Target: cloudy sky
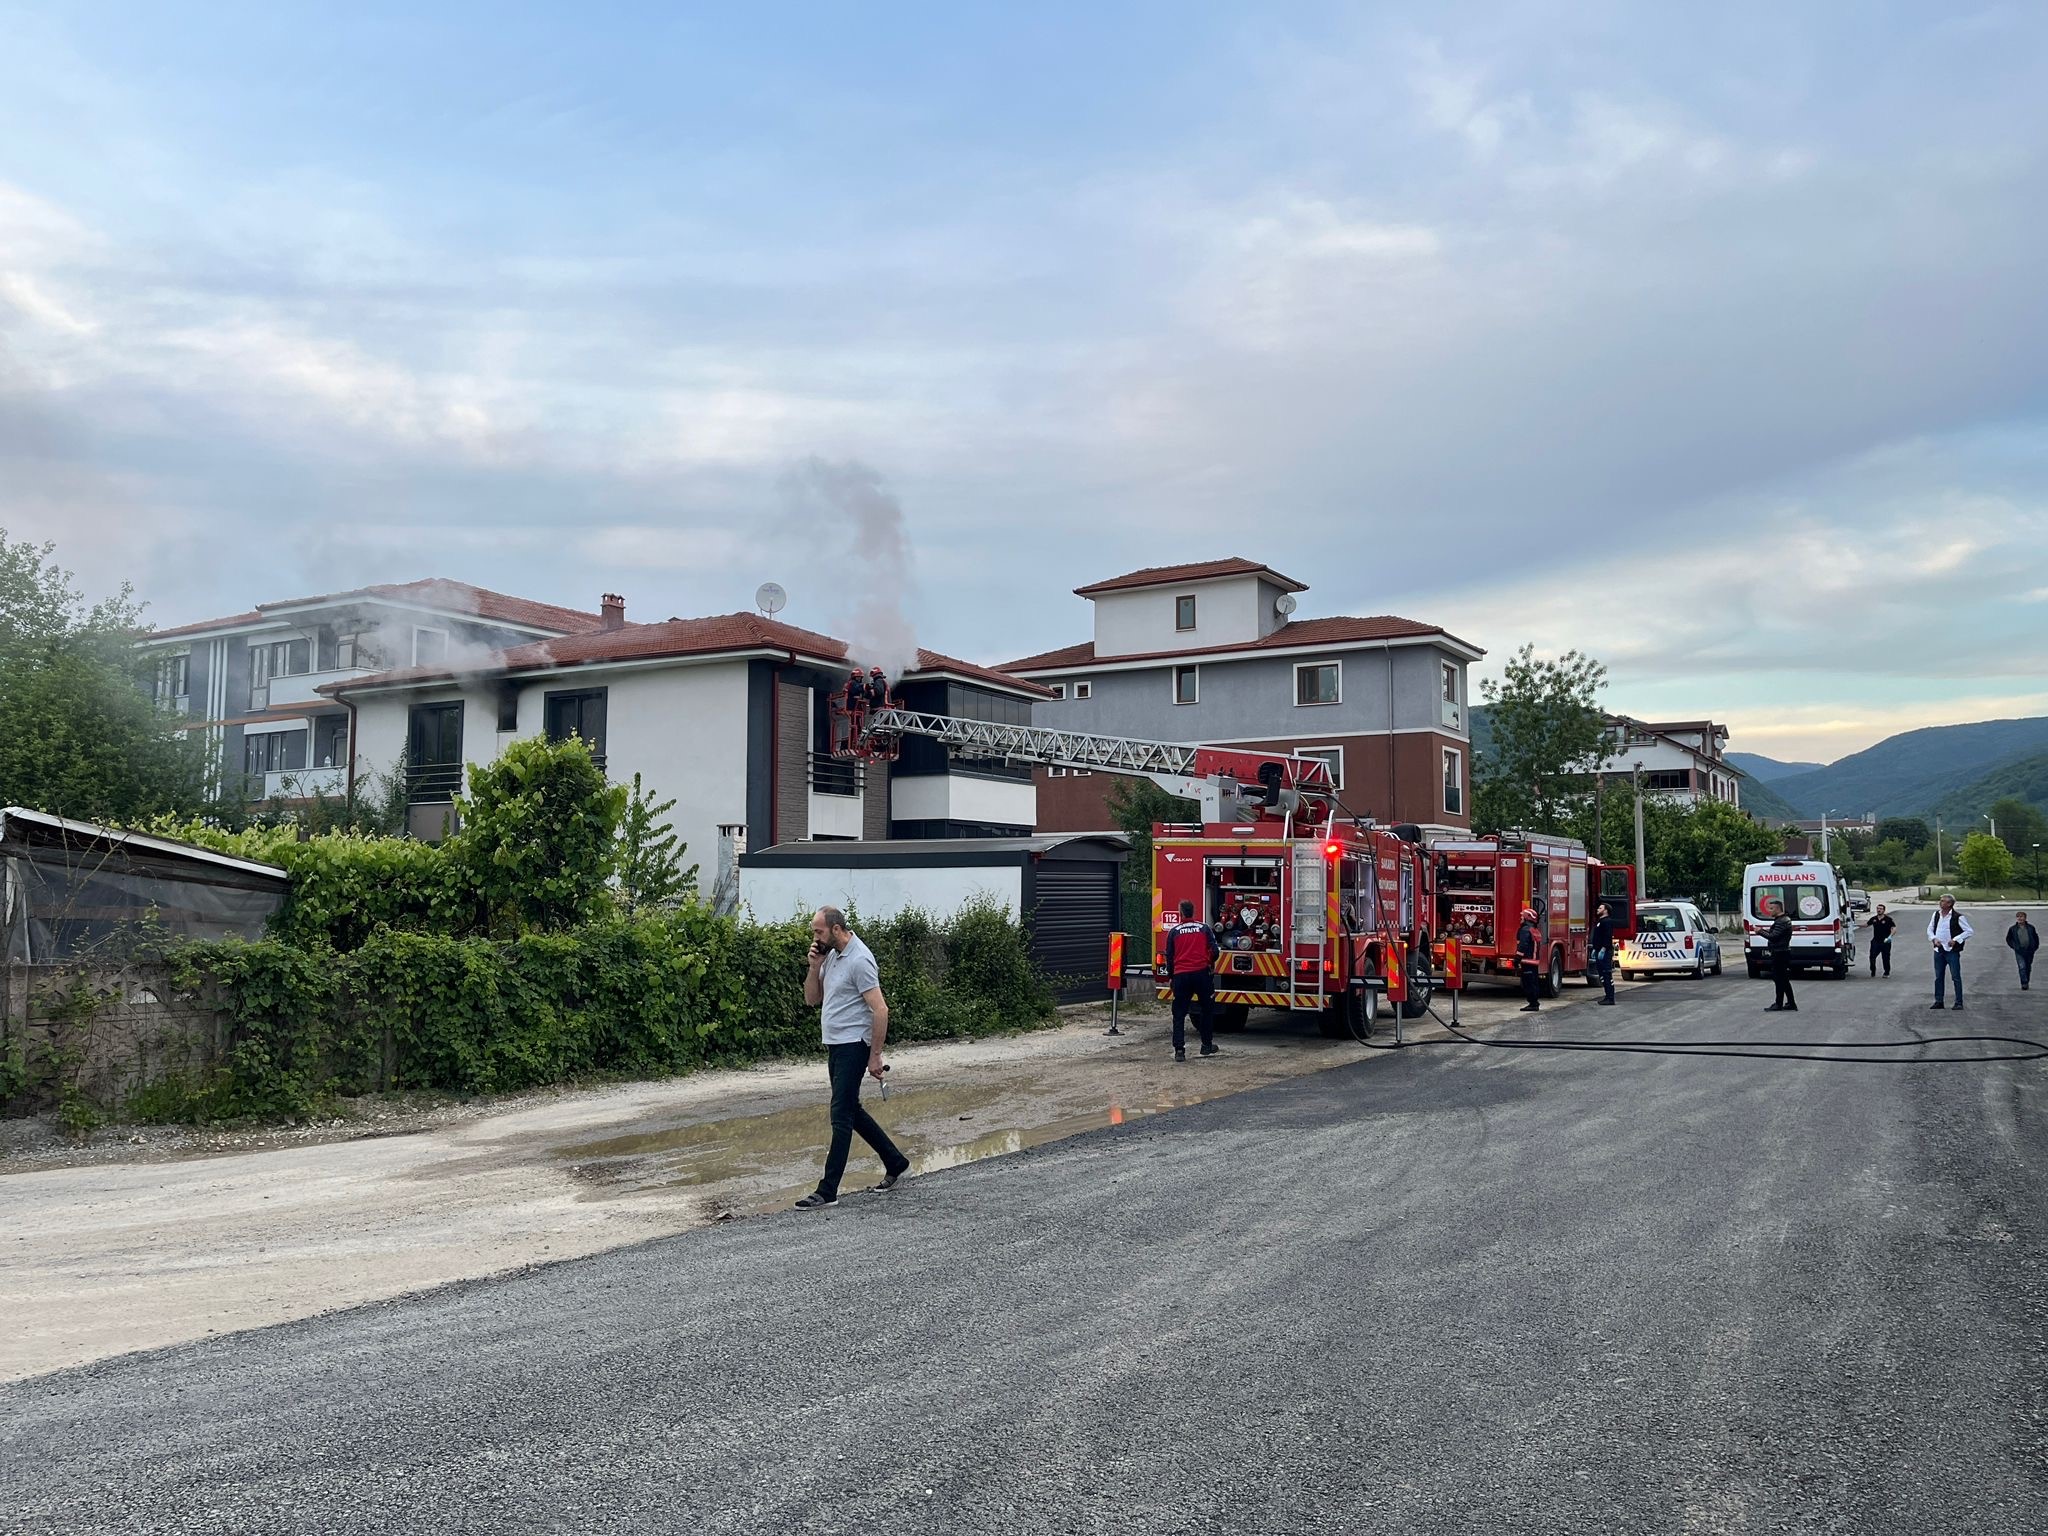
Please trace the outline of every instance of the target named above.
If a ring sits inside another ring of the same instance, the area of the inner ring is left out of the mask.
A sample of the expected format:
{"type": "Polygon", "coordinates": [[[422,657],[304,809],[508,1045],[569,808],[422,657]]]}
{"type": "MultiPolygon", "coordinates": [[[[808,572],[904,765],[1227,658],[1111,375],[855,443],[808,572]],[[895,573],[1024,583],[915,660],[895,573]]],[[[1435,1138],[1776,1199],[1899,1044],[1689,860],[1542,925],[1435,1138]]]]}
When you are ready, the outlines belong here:
{"type": "Polygon", "coordinates": [[[791,469],[814,456],[866,466],[904,505],[920,641],[991,661],[1085,638],[1089,611],[1069,588],[1135,566],[1244,553],[1310,582],[1304,614],[1395,612],[1446,624],[1490,650],[1583,648],[1610,664],[1614,708],[1729,720],[1744,749],[1829,759],[1916,724],[2048,711],[2048,18],[2038,6],[1802,5],[896,5],[0,4],[0,527],[52,540],[92,590],[131,580],[166,625],[359,582],[441,575],[584,607],[619,589],[636,619],[736,610],[768,578],[790,589],[789,619],[830,629],[854,611],[842,550],[791,469]]]}

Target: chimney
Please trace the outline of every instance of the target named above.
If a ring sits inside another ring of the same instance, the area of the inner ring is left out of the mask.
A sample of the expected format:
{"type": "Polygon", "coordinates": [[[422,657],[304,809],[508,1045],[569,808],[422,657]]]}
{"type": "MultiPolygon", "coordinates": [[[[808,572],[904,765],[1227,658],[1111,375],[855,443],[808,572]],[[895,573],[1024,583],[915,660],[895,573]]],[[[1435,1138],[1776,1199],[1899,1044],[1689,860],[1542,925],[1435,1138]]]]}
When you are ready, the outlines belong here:
{"type": "Polygon", "coordinates": [[[622,595],[615,594],[604,594],[601,601],[601,629],[607,631],[622,629],[625,624],[625,601],[622,595]]]}

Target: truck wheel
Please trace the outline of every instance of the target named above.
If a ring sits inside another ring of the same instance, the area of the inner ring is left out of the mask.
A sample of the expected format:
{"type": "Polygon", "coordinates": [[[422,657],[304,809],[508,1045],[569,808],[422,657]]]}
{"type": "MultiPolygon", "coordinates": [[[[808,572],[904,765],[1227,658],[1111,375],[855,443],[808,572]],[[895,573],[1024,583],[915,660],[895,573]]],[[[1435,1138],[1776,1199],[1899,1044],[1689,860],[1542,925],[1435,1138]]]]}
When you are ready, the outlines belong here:
{"type": "Polygon", "coordinates": [[[1543,984],[1543,996],[1554,999],[1562,995],[1563,990],[1564,968],[1562,951],[1554,947],[1550,954],[1549,965],[1543,984]]]}
{"type": "Polygon", "coordinates": [[[1408,995],[1401,1005],[1403,1018],[1411,1020],[1422,1018],[1428,1013],[1434,986],[1433,977],[1426,966],[1419,966],[1411,971],[1408,980],[1408,995]]]}
{"type": "Polygon", "coordinates": [[[1833,965],[1831,975],[1838,980],[1846,979],[1849,972],[1849,967],[1846,961],[1833,965]]]}
{"type": "Polygon", "coordinates": [[[1235,1033],[1245,1031],[1250,1006],[1243,1004],[1224,1004],[1217,1007],[1214,1014],[1213,1027],[1216,1032],[1235,1033]]]}

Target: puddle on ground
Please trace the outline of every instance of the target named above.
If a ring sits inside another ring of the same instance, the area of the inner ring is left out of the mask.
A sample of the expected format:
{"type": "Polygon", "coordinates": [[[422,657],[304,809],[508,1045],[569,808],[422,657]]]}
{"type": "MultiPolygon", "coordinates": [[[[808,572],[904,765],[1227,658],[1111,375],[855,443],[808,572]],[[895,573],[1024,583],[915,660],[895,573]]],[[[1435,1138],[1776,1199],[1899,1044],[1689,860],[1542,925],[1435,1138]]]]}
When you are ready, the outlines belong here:
{"type": "MultiPolygon", "coordinates": [[[[562,1146],[552,1153],[597,1198],[667,1189],[730,1186],[728,1195],[711,1201],[714,1213],[776,1210],[813,1186],[829,1140],[828,1106],[821,1093],[818,1101],[764,1114],[681,1125],[562,1146]]],[[[1080,1111],[1063,1102],[1057,1084],[1042,1077],[981,1085],[947,1084],[893,1091],[886,1102],[868,1092],[862,1102],[910,1158],[914,1177],[1014,1152],[1241,1091],[1248,1084],[1218,1078],[1206,1089],[1193,1082],[1169,1094],[1108,1098],[1080,1111]],[[1045,1112],[1046,1119],[1031,1118],[1032,1108],[1045,1112]]],[[[878,1174],[871,1150],[856,1136],[848,1173],[848,1189],[857,1189],[878,1174]]]]}

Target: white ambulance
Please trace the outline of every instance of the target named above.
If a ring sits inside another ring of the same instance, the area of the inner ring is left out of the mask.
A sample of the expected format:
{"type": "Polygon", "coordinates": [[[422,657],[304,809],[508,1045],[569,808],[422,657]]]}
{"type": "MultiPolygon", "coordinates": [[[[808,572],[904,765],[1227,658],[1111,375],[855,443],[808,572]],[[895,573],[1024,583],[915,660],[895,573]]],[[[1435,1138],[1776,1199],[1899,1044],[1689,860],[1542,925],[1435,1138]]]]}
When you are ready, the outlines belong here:
{"type": "Polygon", "coordinates": [[[1742,902],[1746,964],[1751,979],[1765,975],[1769,965],[1766,935],[1772,921],[1772,903],[1781,901],[1793,927],[1789,958],[1792,967],[1830,969],[1837,978],[1845,977],[1855,958],[1855,920],[1849,908],[1846,884],[1832,865],[1822,861],[1787,856],[1745,867],[1742,902]]]}

